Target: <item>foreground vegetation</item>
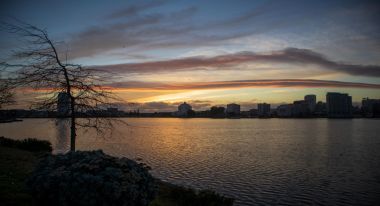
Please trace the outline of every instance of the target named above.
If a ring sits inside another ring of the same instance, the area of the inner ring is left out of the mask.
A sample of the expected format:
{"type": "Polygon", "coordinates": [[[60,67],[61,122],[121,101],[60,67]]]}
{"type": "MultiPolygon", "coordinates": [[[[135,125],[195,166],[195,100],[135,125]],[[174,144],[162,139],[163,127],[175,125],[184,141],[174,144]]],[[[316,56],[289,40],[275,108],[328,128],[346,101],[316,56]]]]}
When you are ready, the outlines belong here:
{"type": "Polygon", "coordinates": [[[159,182],[159,191],[158,195],[155,200],[151,202],[150,206],[228,206],[233,205],[233,199],[224,197],[210,190],[196,190],[179,186],[164,182],[159,182]]]}
{"type": "Polygon", "coordinates": [[[25,180],[28,176],[33,170],[38,161],[38,157],[33,153],[28,151],[15,148],[0,146],[0,199],[3,205],[32,205],[32,197],[27,191],[25,184],[25,180]]]}
{"type": "MultiPolygon", "coordinates": [[[[51,147],[49,142],[32,139],[19,141],[0,137],[0,195],[1,205],[36,205],[29,190],[26,185],[26,179],[31,175],[41,158],[45,156],[51,152],[51,147]]],[[[227,206],[233,204],[233,200],[219,195],[212,191],[208,190],[197,190],[186,188],[163,182],[158,180],[158,193],[155,198],[150,204],[150,206],[185,206],[189,205],[220,206],[227,206]]]]}
{"type": "Polygon", "coordinates": [[[15,148],[27,151],[39,153],[49,153],[52,151],[52,147],[50,142],[49,141],[34,139],[36,138],[31,138],[20,140],[15,140],[3,137],[0,137],[0,146],[11,148],[15,148]]]}

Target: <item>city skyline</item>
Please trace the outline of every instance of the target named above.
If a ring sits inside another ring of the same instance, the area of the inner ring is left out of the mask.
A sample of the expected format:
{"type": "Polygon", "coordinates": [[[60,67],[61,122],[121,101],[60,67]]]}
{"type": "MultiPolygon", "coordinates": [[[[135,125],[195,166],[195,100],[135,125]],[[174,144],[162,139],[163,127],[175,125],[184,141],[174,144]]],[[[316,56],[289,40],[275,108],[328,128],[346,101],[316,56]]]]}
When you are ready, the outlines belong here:
{"type": "MultiPolygon", "coordinates": [[[[239,102],[230,100],[225,103],[215,104],[210,101],[202,101],[198,100],[167,102],[151,102],[145,103],[117,102],[107,105],[102,106],[100,105],[99,109],[116,108],[122,111],[129,112],[134,111],[132,112],[138,111],[143,113],[166,112],[173,112],[177,111],[178,107],[183,104],[190,106],[190,110],[199,111],[205,111],[210,110],[211,107],[222,107],[226,109],[228,108],[228,105],[238,105],[240,111],[248,111],[252,109],[259,109],[259,104],[269,104],[270,110],[278,110],[281,106],[297,104],[297,102],[310,101],[308,98],[312,97],[312,102],[316,103],[320,103],[327,104],[328,94],[336,94],[348,95],[351,99],[351,103],[352,107],[356,107],[361,108],[364,100],[368,99],[378,101],[380,100],[380,98],[376,98],[362,97],[360,102],[356,102],[352,101],[353,97],[350,93],[344,93],[336,91],[329,91],[324,94],[322,98],[312,93],[308,93],[301,96],[288,102],[282,102],[276,103],[264,101],[239,102]]],[[[67,100],[64,100],[65,92],[60,92],[58,95],[57,111],[59,112],[64,110],[68,107],[67,100]]],[[[7,106],[2,110],[15,109],[29,109],[26,107],[21,107],[7,106]]]]}
{"type": "MultiPolygon", "coordinates": [[[[2,1],[1,6],[1,21],[6,21],[14,17],[23,21],[46,29],[52,39],[62,43],[58,48],[62,54],[67,52],[68,62],[78,63],[88,68],[99,68],[114,73],[117,78],[104,84],[109,90],[115,92],[126,102],[143,105],[148,108],[156,108],[166,111],[183,101],[192,102],[195,108],[203,108],[207,105],[225,105],[232,102],[247,105],[263,102],[280,105],[301,98],[307,94],[317,94],[317,101],[325,100],[324,94],[328,92],[348,93],[353,97],[352,102],[357,103],[366,97],[380,99],[380,66],[379,28],[377,20],[379,16],[379,4],[375,1],[328,1],[324,2],[302,1],[281,2],[267,1],[221,1],[217,3],[210,1],[128,1],[115,1],[111,4],[93,3],[89,8],[86,2],[58,2],[54,5],[41,0],[32,3],[28,1],[2,1]],[[71,15],[65,15],[68,10],[71,15]]],[[[11,50],[20,46],[19,41],[9,34],[2,32],[0,55],[1,59],[5,58],[11,50]]],[[[10,108],[26,108],[31,100],[42,95],[38,92],[25,89],[16,95],[17,102],[10,108]]]]}
{"type": "MultiPolygon", "coordinates": [[[[264,102],[258,103],[256,107],[252,106],[248,108],[242,108],[240,104],[232,103],[225,105],[209,105],[209,108],[198,110],[190,104],[186,102],[178,103],[176,106],[178,110],[171,109],[171,111],[144,111],[144,108],[139,107],[132,109],[121,108],[117,105],[100,106],[89,110],[82,110],[75,112],[78,117],[90,118],[107,117],[165,117],[188,118],[230,118],[234,119],[238,118],[378,118],[380,114],[380,99],[363,98],[360,107],[352,104],[352,96],[346,93],[330,92],[326,94],[326,102],[316,101],[316,95],[312,94],[305,95],[303,99],[294,100],[291,104],[272,105],[264,102]]],[[[62,118],[70,115],[70,103],[66,92],[61,92],[57,95],[59,100],[55,109],[45,110],[0,110],[0,115],[7,117],[11,116],[21,118],[39,118],[43,117],[48,118],[62,118]]]]}

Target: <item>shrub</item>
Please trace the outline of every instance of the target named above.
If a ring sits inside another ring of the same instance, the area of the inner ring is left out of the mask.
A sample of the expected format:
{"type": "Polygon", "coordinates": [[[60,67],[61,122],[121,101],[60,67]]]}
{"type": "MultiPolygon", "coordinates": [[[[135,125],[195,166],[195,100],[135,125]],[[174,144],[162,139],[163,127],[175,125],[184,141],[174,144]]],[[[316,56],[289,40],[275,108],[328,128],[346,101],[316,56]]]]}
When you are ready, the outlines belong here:
{"type": "Polygon", "coordinates": [[[148,171],[144,166],[126,158],[118,158],[107,155],[100,151],[82,152],[70,152],[64,155],[50,155],[41,161],[27,182],[32,194],[38,205],[89,205],[115,205],[142,206],[147,205],[154,197],[156,189],[154,178],[150,175],[148,171]]]}
{"type": "Polygon", "coordinates": [[[50,142],[49,141],[34,139],[36,138],[31,138],[20,140],[15,140],[3,137],[0,137],[0,145],[2,146],[16,148],[25,150],[33,152],[50,152],[52,151],[52,147],[50,142]]]}

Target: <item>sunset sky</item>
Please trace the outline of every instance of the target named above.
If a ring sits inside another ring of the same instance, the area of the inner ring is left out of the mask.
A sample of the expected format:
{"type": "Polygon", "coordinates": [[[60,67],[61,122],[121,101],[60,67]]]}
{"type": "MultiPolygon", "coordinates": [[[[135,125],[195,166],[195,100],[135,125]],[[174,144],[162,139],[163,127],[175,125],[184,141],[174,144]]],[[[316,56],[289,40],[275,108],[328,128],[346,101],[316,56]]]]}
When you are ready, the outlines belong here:
{"type": "MultiPolygon", "coordinates": [[[[222,105],[233,102],[241,104],[244,109],[252,108],[259,102],[268,102],[276,105],[303,98],[307,94],[316,94],[319,101],[325,101],[325,93],[331,91],[350,93],[354,102],[360,102],[363,97],[380,98],[380,2],[360,0],[324,1],[300,0],[282,1],[259,0],[209,1],[78,1],[51,1],[5,0],[0,3],[0,17],[3,22],[13,17],[45,29],[49,32],[52,39],[63,43],[58,47],[62,53],[68,52],[68,61],[90,67],[101,68],[115,73],[117,77],[106,86],[113,88],[126,102],[135,103],[143,111],[173,111],[179,102],[189,101],[197,111],[206,109],[213,105],[222,105]]],[[[0,44],[0,57],[5,58],[13,48],[17,48],[20,42],[9,34],[1,33],[0,44]]]]}

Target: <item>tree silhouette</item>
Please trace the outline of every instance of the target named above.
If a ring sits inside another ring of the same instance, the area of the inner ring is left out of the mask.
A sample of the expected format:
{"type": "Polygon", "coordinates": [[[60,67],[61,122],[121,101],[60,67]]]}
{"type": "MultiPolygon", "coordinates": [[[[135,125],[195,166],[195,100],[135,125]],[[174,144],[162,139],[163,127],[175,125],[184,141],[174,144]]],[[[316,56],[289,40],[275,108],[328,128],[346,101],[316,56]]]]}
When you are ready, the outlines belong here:
{"type": "Polygon", "coordinates": [[[13,81],[18,87],[31,87],[39,94],[40,98],[34,102],[32,106],[38,109],[42,109],[54,111],[56,110],[60,94],[66,94],[68,110],[59,116],[70,119],[70,150],[75,152],[76,131],[78,127],[92,128],[101,133],[112,130],[114,123],[119,120],[108,118],[98,118],[93,116],[88,116],[84,119],[78,120],[78,114],[83,114],[99,110],[99,106],[105,106],[110,104],[114,101],[120,101],[114,94],[102,86],[106,82],[111,78],[111,74],[105,72],[100,70],[85,68],[78,64],[67,63],[67,52],[66,55],[66,60],[63,60],[63,54],[59,53],[57,45],[62,45],[52,40],[49,36],[47,30],[22,22],[18,21],[14,24],[6,23],[2,23],[2,28],[9,32],[18,36],[20,41],[26,44],[14,52],[11,57],[12,62],[5,62],[1,63],[2,68],[11,70],[15,77],[13,81]]]}
{"type": "Polygon", "coordinates": [[[1,109],[3,105],[9,104],[13,102],[13,96],[11,84],[10,84],[8,79],[3,79],[0,72],[0,107],[1,109]]]}

